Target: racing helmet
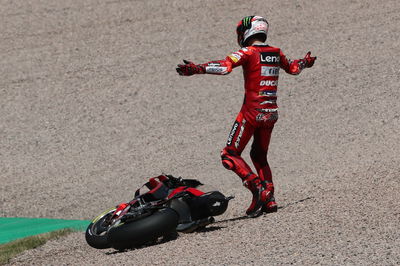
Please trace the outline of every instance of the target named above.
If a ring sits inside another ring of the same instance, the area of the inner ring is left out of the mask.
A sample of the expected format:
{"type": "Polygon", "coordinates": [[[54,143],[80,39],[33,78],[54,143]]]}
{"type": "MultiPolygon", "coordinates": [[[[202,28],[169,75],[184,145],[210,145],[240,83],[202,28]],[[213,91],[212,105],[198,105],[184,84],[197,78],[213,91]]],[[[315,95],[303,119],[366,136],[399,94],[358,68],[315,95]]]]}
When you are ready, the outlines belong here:
{"type": "Polygon", "coordinates": [[[259,33],[261,38],[264,38],[263,42],[265,42],[267,38],[267,36],[269,25],[266,19],[262,17],[258,16],[246,16],[238,23],[236,31],[237,32],[237,36],[238,44],[242,47],[246,46],[246,41],[252,36],[253,36],[259,33]]]}

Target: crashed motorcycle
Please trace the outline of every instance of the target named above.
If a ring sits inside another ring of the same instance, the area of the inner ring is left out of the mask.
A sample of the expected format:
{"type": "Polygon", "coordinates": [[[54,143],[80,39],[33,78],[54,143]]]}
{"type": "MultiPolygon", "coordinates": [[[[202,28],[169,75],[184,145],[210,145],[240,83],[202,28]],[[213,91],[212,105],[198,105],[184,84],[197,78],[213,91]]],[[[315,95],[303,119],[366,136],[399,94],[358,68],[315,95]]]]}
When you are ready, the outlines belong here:
{"type": "Polygon", "coordinates": [[[143,245],[155,243],[177,237],[177,232],[189,233],[205,227],[215,221],[214,217],[222,214],[227,210],[229,200],[234,197],[225,197],[221,192],[217,191],[204,192],[198,189],[202,183],[195,179],[189,179],[177,178],[170,175],[161,175],[152,178],[140,188],[135,193],[134,199],[129,202],[121,204],[104,212],[95,218],[88,226],[85,237],[88,244],[93,248],[100,249],[113,248],[119,250],[138,247],[143,245]],[[147,187],[146,193],[141,191],[147,187]]]}

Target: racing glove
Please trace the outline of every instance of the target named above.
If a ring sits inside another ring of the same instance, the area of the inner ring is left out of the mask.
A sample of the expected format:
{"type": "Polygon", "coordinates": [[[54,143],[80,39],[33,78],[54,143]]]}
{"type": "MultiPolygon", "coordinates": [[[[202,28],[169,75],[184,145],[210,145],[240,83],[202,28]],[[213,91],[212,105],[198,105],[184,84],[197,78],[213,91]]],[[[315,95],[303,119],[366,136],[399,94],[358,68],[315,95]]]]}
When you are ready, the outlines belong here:
{"type": "Polygon", "coordinates": [[[178,64],[178,66],[176,69],[176,71],[180,74],[178,75],[186,76],[190,76],[196,74],[204,74],[205,72],[205,67],[202,65],[197,65],[192,62],[185,60],[182,61],[186,64],[178,64]]]}
{"type": "Polygon", "coordinates": [[[311,53],[310,50],[302,60],[301,58],[301,64],[303,64],[303,67],[301,68],[310,68],[312,67],[314,63],[317,58],[318,57],[311,57],[311,53]]]}

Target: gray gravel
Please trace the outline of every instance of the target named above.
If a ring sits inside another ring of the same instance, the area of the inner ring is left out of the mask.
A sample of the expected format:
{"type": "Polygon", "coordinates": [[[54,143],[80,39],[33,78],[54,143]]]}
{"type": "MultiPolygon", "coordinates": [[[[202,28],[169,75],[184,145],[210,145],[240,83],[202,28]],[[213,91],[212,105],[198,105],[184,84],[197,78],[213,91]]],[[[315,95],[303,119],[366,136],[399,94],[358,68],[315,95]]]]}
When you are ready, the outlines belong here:
{"type": "Polygon", "coordinates": [[[208,231],[181,236],[174,241],[122,253],[92,249],[86,244],[82,233],[76,233],[24,253],[12,260],[12,265],[78,265],[82,264],[161,265],[289,265],[400,265],[400,155],[400,105],[398,57],[400,53],[400,4],[399,0],[255,1],[190,1],[100,0],[74,1],[8,1],[0,2],[0,139],[0,217],[42,217],[76,219],[91,219],[106,208],[131,199],[135,189],[149,177],[163,172],[190,178],[197,178],[229,195],[236,195],[229,208],[208,231]],[[202,62],[220,58],[237,49],[235,27],[238,20],[249,14],[265,15],[270,23],[269,43],[281,47],[289,57],[300,58],[310,49],[318,58],[315,66],[296,77],[282,74],[279,89],[280,117],[273,134],[269,157],[275,179],[279,212],[254,219],[240,219],[252,198],[235,175],[222,167],[219,157],[234,119],[241,106],[243,94],[241,69],[237,69],[228,76],[209,76],[179,77],[174,68],[182,58],[202,62]]]}

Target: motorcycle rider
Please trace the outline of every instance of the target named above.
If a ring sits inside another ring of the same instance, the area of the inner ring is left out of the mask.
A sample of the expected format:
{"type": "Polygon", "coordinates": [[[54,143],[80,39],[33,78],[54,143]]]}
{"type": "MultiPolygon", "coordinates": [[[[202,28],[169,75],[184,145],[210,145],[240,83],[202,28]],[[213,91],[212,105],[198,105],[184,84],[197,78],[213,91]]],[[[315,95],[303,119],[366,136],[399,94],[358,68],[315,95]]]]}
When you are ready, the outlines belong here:
{"type": "Polygon", "coordinates": [[[194,74],[210,74],[225,75],[230,73],[234,67],[243,66],[245,94],[244,102],[229,134],[226,146],[221,153],[222,164],[226,168],[235,172],[241,179],[245,187],[249,189],[253,196],[251,204],[245,213],[251,217],[256,217],[263,213],[276,212],[277,206],[274,196],[274,188],[271,171],[267,159],[267,154],[271,136],[274,125],[278,119],[277,88],[280,67],[289,74],[298,75],[303,69],[312,67],[316,59],[309,51],[304,58],[295,60],[288,60],[280,48],[270,46],[266,43],[269,25],[265,18],[258,16],[246,16],[237,24],[237,40],[241,49],[229,55],[225,59],[197,65],[184,59],[184,64],[179,64],[176,69],[179,74],[185,76],[190,76],[194,74]],[[257,173],[256,175],[240,155],[252,136],[253,142],[251,147],[250,156],[257,173]]]}

